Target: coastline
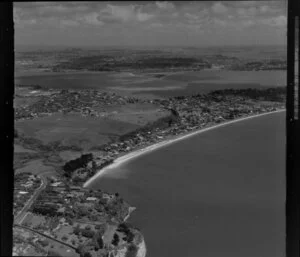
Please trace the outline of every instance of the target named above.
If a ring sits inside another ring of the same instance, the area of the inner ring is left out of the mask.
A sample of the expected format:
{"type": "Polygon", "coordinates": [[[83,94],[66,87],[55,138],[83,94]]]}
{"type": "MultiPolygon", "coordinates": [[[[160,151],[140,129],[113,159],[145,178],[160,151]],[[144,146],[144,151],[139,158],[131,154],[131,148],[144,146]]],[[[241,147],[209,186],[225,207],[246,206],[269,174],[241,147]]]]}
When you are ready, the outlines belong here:
{"type": "Polygon", "coordinates": [[[129,207],[129,211],[126,217],[124,218],[124,222],[125,222],[129,219],[132,212],[136,210],[136,207],[129,207]]]}
{"type": "Polygon", "coordinates": [[[137,257],[145,257],[147,252],[147,250],[144,238],[143,237],[142,241],[138,246],[138,250],[136,256],[137,257]]]}
{"type": "Polygon", "coordinates": [[[285,109],[282,109],[274,111],[268,112],[253,115],[232,120],[221,123],[208,127],[199,129],[195,131],[189,132],[186,134],[174,136],[173,138],[164,140],[160,142],[144,147],[145,148],[135,150],[117,158],[113,162],[113,163],[101,169],[85,182],[83,186],[84,188],[87,187],[99,177],[110,169],[118,167],[127,162],[133,159],[163,147],[171,144],[202,133],[208,131],[238,122],[250,119],[267,115],[282,112],[287,110],[285,109]]]}

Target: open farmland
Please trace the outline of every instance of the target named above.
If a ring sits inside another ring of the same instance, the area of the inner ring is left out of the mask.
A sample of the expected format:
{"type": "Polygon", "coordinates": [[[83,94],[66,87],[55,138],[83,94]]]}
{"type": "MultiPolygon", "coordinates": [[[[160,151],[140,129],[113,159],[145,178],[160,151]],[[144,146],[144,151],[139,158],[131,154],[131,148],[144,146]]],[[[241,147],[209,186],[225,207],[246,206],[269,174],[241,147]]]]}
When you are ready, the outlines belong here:
{"type": "Polygon", "coordinates": [[[22,162],[22,157],[19,157],[19,159],[16,155],[15,166],[15,172],[16,174],[21,173],[31,173],[37,175],[43,173],[51,173],[55,174],[55,170],[53,167],[44,165],[43,160],[41,159],[33,160],[23,163],[22,162]]]}
{"type": "Polygon", "coordinates": [[[129,123],[140,126],[153,122],[160,118],[164,117],[170,114],[169,111],[163,110],[158,108],[152,104],[150,103],[141,103],[143,104],[136,103],[138,104],[134,104],[116,107],[107,107],[105,108],[105,112],[107,113],[109,118],[116,121],[129,123]]]}
{"type": "Polygon", "coordinates": [[[76,146],[86,150],[94,146],[104,144],[110,141],[110,138],[113,138],[129,132],[139,127],[131,123],[130,123],[104,118],[84,117],[78,114],[64,114],[56,113],[47,117],[40,117],[33,120],[27,120],[17,121],[15,125],[18,131],[25,134],[27,136],[36,138],[40,140],[45,144],[55,141],[59,141],[61,145],[68,146],[76,146]]]}

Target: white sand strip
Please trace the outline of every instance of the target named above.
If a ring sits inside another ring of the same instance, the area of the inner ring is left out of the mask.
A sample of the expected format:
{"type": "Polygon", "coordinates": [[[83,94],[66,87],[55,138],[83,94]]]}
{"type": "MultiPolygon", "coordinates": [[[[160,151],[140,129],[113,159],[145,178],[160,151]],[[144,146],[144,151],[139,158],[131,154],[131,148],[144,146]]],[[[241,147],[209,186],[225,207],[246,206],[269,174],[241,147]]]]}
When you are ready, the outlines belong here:
{"type": "Polygon", "coordinates": [[[176,142],[204,132],[208,131],[225,126],[231,124],[242,121],[271,114],[285,111],[285,109],[274,111],[255,115],[253,115],[246,117],[233,120],[209,127],[200,129],[181,136],[174,136],[175,138],[167,140],[162,141],[146,147],[142,149],[137,150],[120,157],[114,160],[113,163],[107,166],[100,170],[92,177],[87,181],[85,182],[84,187],[88,187],[91,183],[110,169],[116,168],[128,161],[155,150],[171,144],[176,142]]]}
{"type": "Polygon", "coordinates": [[[147,250],[146,247],[145,241],[143,238],[142,242],[138,245],[138,250],[136,256],[137,257],[145,257],[146,255],[147,250]]]}

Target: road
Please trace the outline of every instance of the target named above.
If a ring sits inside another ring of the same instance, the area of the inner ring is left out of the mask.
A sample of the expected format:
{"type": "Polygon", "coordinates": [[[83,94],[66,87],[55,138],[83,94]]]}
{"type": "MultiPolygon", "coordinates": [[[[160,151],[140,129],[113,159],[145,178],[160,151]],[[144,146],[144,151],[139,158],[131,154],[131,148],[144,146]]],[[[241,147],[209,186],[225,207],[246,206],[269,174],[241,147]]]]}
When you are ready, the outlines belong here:
{"type": "Polygon", "coordinates": [[[43,233],[30,228],[22,225],[15,224],[14,226],[27,230],[32,231],[30,232],[36,233],[40,235],[56,242],[64,245],[71,248],[76,251],[77,248],[72,245],[69,244],[62,241],[56,239],[43,233]]]}
{"type": "Polygon", "coordinates": [[[44,173],[39,175],[39,178],[40,176],[42,182],[41,185],[35,192],[31,198],[25,205],[16,217],[15,216],[14,223],[20,225],[21,225],[24,220],[25,219],[32,204],[37,198],[39,195],[45,188],[47,184],[47,179],[44,175],[51,172],[46,172],[44,173]]]}

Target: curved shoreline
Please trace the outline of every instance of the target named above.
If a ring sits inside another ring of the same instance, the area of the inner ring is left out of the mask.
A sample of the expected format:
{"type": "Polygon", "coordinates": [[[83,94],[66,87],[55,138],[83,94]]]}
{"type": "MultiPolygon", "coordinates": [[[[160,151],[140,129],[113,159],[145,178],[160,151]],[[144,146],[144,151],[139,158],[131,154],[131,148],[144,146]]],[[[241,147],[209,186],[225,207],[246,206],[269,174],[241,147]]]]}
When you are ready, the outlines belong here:
{"type": "Polygon", "coordinates": [[[267,115],[286,111],[286,109],[280,109],[282,110],[278,110],[249,116],[225,122],[205,128],[201,128],[195,131],[190,132],[186,134],[174,136],[175,138],[165,140],[145,147],[141,149],[135,150],[129,153],[119,157],[113,161],[113,163],[101,169],[84,183],[83,187],[87,187],[95,180],[106,172],[107,170],[118,167],[124,163],[128,162],[128,161],[150,152],[171,144],[193,136],[211,130],[222,127],[227,125],[246,120],[267,115]]]}

